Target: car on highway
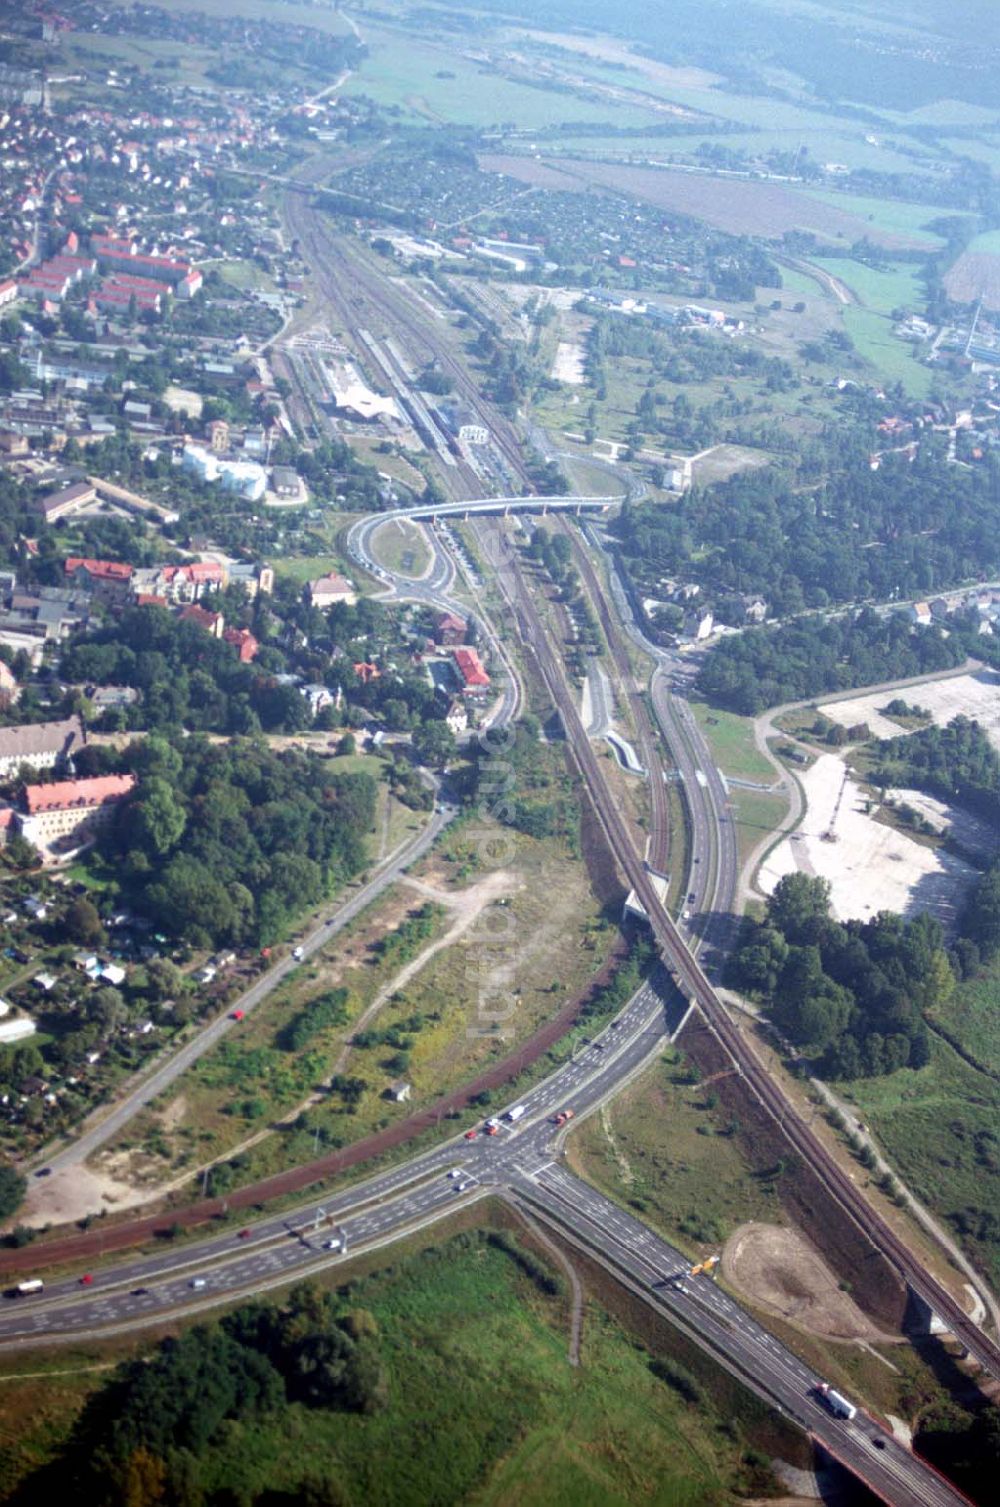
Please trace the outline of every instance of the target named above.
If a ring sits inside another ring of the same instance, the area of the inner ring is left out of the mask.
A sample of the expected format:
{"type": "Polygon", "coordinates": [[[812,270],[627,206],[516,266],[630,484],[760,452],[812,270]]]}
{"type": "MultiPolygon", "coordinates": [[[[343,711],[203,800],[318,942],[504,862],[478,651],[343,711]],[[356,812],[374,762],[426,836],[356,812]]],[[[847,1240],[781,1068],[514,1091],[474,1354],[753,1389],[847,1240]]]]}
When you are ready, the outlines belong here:
{"type": "Polygon", "coordinates": [[[44,1178],[50,1176],[52,1173],[52,1167],[44,1167],[38,1170],[33,1174],[37,1178],[44,1178]]]}
{"type": "Polygon", "coordinates": [[[462,1174],[460,1168],[453,1168],[448,1172],[447,1177],[452,1180],[460,1178],[462,1174]]]}
{"type": "Polygon", "coordinates": [[[206,1287],[206,1279],[202,1277],[193,1277],[188,1284],[189,1288],[194,1289],[200,1289],[206,1287]]]}
{"type": "Polygon", "coordinates": [[[556,1126],[561,1126],[574,1118],[575,1112],[571,1107],[559,1112],[551,1117],[551,1123],[556,1126]]]}
{"type": "Polygon", "coordinates": [[[874,1448],[881,1450],[886,1449],[886,1443],[884,1439],[875,1436],[871,1441],[874,1448]]]}
{"type": "Polygon", "coordinates": [[[342,1249],[343,1243],[342,1238],[334,1236],[328,1239],[324,1242],[324,1249],[331,1251],[338,1251],[342,1249]]]}
{"type": "Polygon", "coordinates": [[[293,959],[300,962],[304,957],[304,950],[302,946],[296,946],[292,952],[293,959]]]}
{"type": "Polygon", "coordinates": [[[478,1134],[477,1130],[474,1128],[464,1132],[464,1138],[467,1140],[472,1140],[476,1138],[478,1134]]]}
{"type": "Polygon", "coordinates": [[[148,1295],[150,1290],[146,1287],[138,1287],[135,1289],[131,1290],[130,1296],[136,1297],[148,1295]]]}
{"type": "Polygon", "coordinates": [[[236,1009],[231,1012],[230,1018],[235,1021],[241,1021],[245,1019],[245,1011],[241,1009],[236,1009]]]}
{"type": "Polygon", "coordinates": [[[248,1228],[243,1228],[238,1233],[238,1239],[249,1239],[251,1235],[251,1230],[248,1228]]]}
{"type": "Polygon", "coordinates": [[[84,1286],[88,1286],[93,1284],[94,1279],[92,1274],[86,1273],[79,1278],[79,1285],[84,1286]]]}
{"type": "Polygon", "coordinates": [[[495,1121],[487,1121],[484,1126],[485,1134],[489,1136],[496,1136],[498,1133],[499,1127],[495,1121]]]}

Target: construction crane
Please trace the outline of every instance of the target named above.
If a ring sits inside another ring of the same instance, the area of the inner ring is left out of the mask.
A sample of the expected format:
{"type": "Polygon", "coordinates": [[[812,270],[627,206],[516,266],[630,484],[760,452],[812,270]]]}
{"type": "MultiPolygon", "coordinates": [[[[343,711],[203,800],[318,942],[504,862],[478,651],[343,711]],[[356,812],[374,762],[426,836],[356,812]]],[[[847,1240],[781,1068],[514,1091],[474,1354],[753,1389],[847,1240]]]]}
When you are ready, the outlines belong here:
{"type": "Polygon", "coordinates": [[[720,1256],[714,1255],[697,1264],[690,1270],[689,1275],[692,1277],[702,1274],[709,1274],[719,1262],[720,1256]]]}
{"type": "Polygon", "coordinates": [[[846,789],[850,773],[849,769],[845,767],[843,778],[827,830],[822,833],[822,840],[826,842],[837,842],[836,824],[846,789]]]}

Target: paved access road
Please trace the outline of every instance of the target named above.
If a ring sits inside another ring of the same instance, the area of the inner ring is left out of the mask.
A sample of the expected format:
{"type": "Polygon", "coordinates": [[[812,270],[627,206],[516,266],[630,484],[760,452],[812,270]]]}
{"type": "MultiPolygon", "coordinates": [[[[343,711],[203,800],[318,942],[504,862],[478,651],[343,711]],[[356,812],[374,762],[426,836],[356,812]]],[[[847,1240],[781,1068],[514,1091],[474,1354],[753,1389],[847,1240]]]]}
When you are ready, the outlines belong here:
{"type": "Polygon", "coordinates": [[[295,968],[330,941],[433,845],[440,833],[456,814],[454,806],[439,806],[426,826],[397,850],[376,874],[301,940],[301,960],[289,954],[266,971],[220,1015],[167,1060],[64,1149],[40,1158],[53,1174],[82,1164],[91,1154],[114,1137],[142,1110],[232,1030],[240,1030],[240,1022],[233,1017],[237,1009],[247,1016],[280,985],[295,968]]]}
{"type": "Polygon", "coordinates": [[[289,1214],[263,1219],[242,1232],[227,1232],[187,1246],[172,1247],[98,1271],[88,1287],[71,1277],[49,1283],[40,1295],[0,1299],[0,1349],[15,1349],[152,1326],[276,1287],[383,1246],[493,1192],[522,1205],[612,1270],[755,1392],[797,1422],[894,1507],[958,1507],[965,1499],[875,1422],[860,1412],[852,1423],[834,1418],[812,1393],[821,1379],[708,1278],[690,1278],[688,1260],[620,1207],[566,1171],[561,1160],[561,1131],[552,1123],[555,1112],[572,1107],[577,1121],[613,1095],[676,1035],[688,1013],[684,1000],[663,980],[662,991],[645,984],[612,1023],[544,1082],[520,1096],[524,1111],[513,1123],[502,1120],[496,1136],[459,1137],[399,1167],[289,1214]]]}

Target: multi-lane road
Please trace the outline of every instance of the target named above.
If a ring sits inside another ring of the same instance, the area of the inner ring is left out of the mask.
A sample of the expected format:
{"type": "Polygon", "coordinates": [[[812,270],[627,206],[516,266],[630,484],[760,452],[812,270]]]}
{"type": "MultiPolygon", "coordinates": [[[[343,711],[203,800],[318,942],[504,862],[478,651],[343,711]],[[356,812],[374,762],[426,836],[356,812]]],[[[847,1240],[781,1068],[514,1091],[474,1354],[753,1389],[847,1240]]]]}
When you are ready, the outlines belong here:
{"type": "Polygon", "coordinates": [[[503,1193],[616,1274],[742,1382],[805,1429],[893,1507],[958,1507],[965,1499],[873,1419],[859,1411],[853,1422],[837,1419],[819,1402],[816,1390],[822,1380],[708,1278],[691,1278],[687,1258],[617,1205],[571,1175],[563,1166],[555,1113],[573,1107],[577,1119],[596,1110],[677,1034],[689,1008],[665,980],[659,988],[647,983],[613,1022],[548,1079],[520,1097],[523,1113],[513,1123],[498,1115],[498,1133],[458,1137],[393,1170],[289,1213],[260,1220],[250,1226],[99,1269],[85,1287],[76,1276],[51,1281],[35,1296],[6,1296],[0,1305],[0,1349],[29,1348],[147,1327],[278,1287],[391,1243],[493,1193],[503,1193]]]}
{"type": "Polygon", "coordinates": [[[269,968],[221,1014],[105,1112],[100,1111],[78,1136],[62,1150],[40,1154],[36,1161],[48,1168],[51,1177],[80,1166],[88,1157],[120,1133],[136,1115],[175,1082],[185,1072],[268,997],[284,981],[287,975],[333,938],[431,848],[455,814],[455,806],[438,803],[430,820],[415,836],[400,845],[374,876],[321,920],[300,942],[294,951],[269,968]]]}
{"type": "MultiPolygon", "coordinates": [[[[526,1206],[620,1276],[749,1386],[805,1428],[889,1504],[954,1507],[963,1497],[861,1411],[852,1422],[836,1418],[816,1399],[818,1378],[724,1292],[707,1280],[685,1277],[686,1259],[637,1220],[568,1173],[561,1161],[561,1131],[552,1123],[554,1112],[572,1106],[578,1119],[610,1098],[676,1035],[694,1000],[767,1109],[794,1121],[775,1084],[758,1082],[702,968],[667,914],[609,795],[546,633],[528,592],[518,596],[520,630],[559,709],[573,753],[619,861],[642,900],[668,967],[656,985],[646,984],[606,1029],[566,1064],[522,1096],[524,1112],[493,1134],[457,1138],[350,1188],[248,1226],[103,1267],[83,1286],[78,1275],[50,1282],[39,1294],[6,1298],[0,1307],[0,1348],[60,1343],[104,1332],[136,1329],[264,1290],[388,1243],[496,1190],[526,1206]]],[[[687,722],[676,698],[659,698],[670,713],[670,745],[692,805],[695,901],[720,913],[733,876],[723,852],[728,819],[699,756],[697,729],[687,722]],[[696,792],[704,792],[704,809],[698,817],[696,792]]],[[[937,1313],[942,1313],[989,1370],[996,1364],[995,1347],[900,1246],[877,1242],[937,1313]]],[[[850,1214],[884,1237],[851,1184],[845,1192],[832,1186],[850,1214]]],[[[327,936],[320,928],[308,944],[320,946],[327,936]]],[[[451,577],[442,569],[440,588],[451,587],[451,577]]],[[[409,594],[411,583],[388,582],[409,594]]],[[[812,1156],[811,1136],[799,1149],[812,1156]]]]}

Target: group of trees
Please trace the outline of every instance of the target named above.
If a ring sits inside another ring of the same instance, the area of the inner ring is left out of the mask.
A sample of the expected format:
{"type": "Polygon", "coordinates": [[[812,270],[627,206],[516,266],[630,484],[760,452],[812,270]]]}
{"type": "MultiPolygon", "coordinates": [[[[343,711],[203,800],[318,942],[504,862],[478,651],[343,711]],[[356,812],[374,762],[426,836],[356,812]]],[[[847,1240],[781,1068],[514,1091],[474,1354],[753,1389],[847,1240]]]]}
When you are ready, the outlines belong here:
{"type": "Polygon", "coordinates": [[[944,727],[930,726],[900,737],[882,741],[878,745],[878,766],[871,775],[872,782],[882,787],[913,786],[947,801],[957,801],[974,811],[1000,832],[1000,758],[979,722],[959,714],[944,727]]]}
{"type": "Polygon", "coordinates": [[[217,639],[195,623],[183,621],[163,607],[131,607],[90,634],[72,641],[64,650],[61,669],[65,680],[86,684],[131,686],[141,691],[141,702],[128,714],[132,725],[170,731],[183,726],[198,730],[239,733],[298,730],[308,718],[303,701],[294,686],[280,685],[269,672],[253,664],[241,664],[231,646],[217,639]]]}
{"type": "Polygon", "coordinates": [[[825,1076],[848,1079],[890,1073],[902,1067],[921,1068],[930,1059],[926,1016],[947,1000],[955,986],[955,975],[939,923],[924,912],[908,922],[895,913],[881,912],[869,921],[837,922],[831,915],[829,882],[796,872],[779,880],[762,920],[746,919],[728,970],[729,982],[765,1004],[771,1018],[825,1076]]]}
{"type": "Polygon", "coordinates": [[[1000,457],[992,457],[974,470],[961,471],[923,449],[913,463],[890,456],[874,472],[869,465],[867,432],[832,440],[797,476],[784,466],[765,467],[704,490],[693,489],[668,510],[654,503],[625,504],[617,528],[626,563],[645,593],[666,575],[699,583],[705,593],[762,595],[778,616],[840,603],[911,598],[1000,570],[1000,457]],[[800,485],[815,473],[826,477],[817,485],[800,485]]]}
{"type": "Polygon", "coordinates": [[[471,746],[472,764],[467,780],[469,799],[484,813],[533,837],[556,835],[575,840],[578,829],[579,807],[567,782],[565,760],[561,748],[540,741],[538,720],[528,715],[507,732],[502,741],[494,743],[488,739],[471,746]]]}
{"type": "MultiPolygon", "coordinates": [[[[152,1357],[127,1361],[88,1403],[60,1459],[25,1484],[23,1500],[35,1491],[54,1496],[70,1492],[82,1507],[111,1507],[161,1502],[201,1503],[206,1500],[201,1478],[207,1455],[229,1426],[277,1419],[297,1406],[368,1414],[384,1406],[386,1388],[377,1346],[378,1326],[370,1311],[346,1308],[343,1300],[305,1284],[293,1289],[284,1307],[257,1302],[239,1308],[218,1323],[195,1328],[161,1342],[152,1357]]],[[[295,1500],[334,1501],[337,1497],[303,1495],[295,1500]]]]}
{"type": "Polygon", "coordinates": [[[114,865],[123,891],[163,929],[198,945],[269,943],[284,934],[294,917],[358,872],[366,861],[364,839],[374,820],[375,783],[367,773],[332,773],[326,761],[301,750],[272,751],[261,743],[239,739],[222,746],[197,737],[172,743],[158,736],[131,746],[124,758],[139,778],[135,791],[102,836],[103,857],[114,865]]]}
{"type": "Polygon", "coordinates": [[[854,616],[800,618],[778,627],[758,627],[724,638],[706,659],[699,674],[699,688],[711,703],[751,716],[768,707],[827,693],[951,668],[963,662],[968,651],[961,635],[953,633],[946,639],[937,627],[914,628],[901,613],[882,615],[867,607],[854,616]]]}

